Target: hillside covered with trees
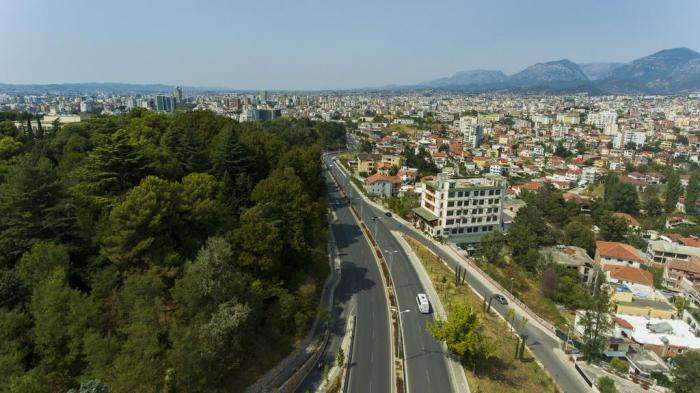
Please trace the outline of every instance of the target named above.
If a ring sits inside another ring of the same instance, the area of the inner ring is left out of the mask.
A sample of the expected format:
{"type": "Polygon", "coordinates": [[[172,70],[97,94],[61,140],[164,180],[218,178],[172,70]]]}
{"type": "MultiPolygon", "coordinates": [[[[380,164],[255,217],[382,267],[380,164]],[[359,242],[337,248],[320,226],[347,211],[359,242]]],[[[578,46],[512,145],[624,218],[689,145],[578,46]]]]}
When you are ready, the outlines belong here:
{"type": "Polygon", "coordinates": [[[0,350],[0,392],[65,392],[82,384],[106,387],[113,392],[200,392],[239,391],[290,351],[294,342],[304,335],[316,314],[318,296],[327,273],[324,187],[320,157],[322,149],[338,148],[345,143],[345,128],[340,124],[289,120],[241,124],[209,112],[186,112],[168,116],[135,109],[125,116],[100,117],[47,132],[0,121],[0,350]]]}

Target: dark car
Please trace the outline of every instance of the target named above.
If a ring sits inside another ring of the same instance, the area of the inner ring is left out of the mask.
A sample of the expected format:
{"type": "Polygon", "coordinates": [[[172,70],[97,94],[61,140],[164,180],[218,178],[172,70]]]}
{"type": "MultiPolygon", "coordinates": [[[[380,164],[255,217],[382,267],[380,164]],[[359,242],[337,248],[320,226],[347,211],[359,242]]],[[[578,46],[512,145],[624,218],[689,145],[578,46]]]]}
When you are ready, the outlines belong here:
{"type": "Polygon", "coordinates": [[[390,212],[385,212],[385,216],[390,217],[392,217],[392,213],[390,212]]]}
{"type": "Polygon", "coordinates": [[[503,305],[507,305],[508,304],[508,300],[504,296],[500,294],[496,294],[494,297],[499,303],[503,305]]]}

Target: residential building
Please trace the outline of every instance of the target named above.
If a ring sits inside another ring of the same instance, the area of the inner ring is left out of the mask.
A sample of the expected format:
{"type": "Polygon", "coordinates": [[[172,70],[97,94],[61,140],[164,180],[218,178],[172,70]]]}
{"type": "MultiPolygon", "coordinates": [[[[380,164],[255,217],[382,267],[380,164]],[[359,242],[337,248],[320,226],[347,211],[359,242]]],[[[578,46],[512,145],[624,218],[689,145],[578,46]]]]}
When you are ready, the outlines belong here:
{"type": "Polygon", "coordinates": [[[397,176],[387,176],[377,173],[364,180],[369,193],[382,197],[391,197],[397,195],[402,183],[401,179],[397,176]]]}
{"type": "Polygon", "coordinates": [[[505,194],[506,181],[503,177],[490,175],[480,178],[459,178],[455,179],[440,175],[434,180],[424,180],[425,189],[421,196],[421,206],[413,211],[416,213],[416,226],[432,236],[454,243],[467,245],[477,243],[483,234],[502,229],[502,207],[505,194]]]}
{"type": "Polygon", "coordinates": [[[564,266],[576,272],[581,282],[587,285],[592,284],[597,276],[598,270],[594,264],[593,259],[588,255],[584,249],[574,246],[557,245],[552,247],[546,247],[541,250],[542,254],[551,258],[554,263],[564,266]]]}
{"type": "Polygon", "coordinates": [[[688,277],[692,281],[700,280],[700,257],[691,257],[686,260],[670,259],[664,264],[663,275],[663,285],[668,288],[676,290],[680,289],[681,282],[684,277],[688,277]]]}
{"type": "Polygon", "coordinates": [[[608,265],[630,266],[638,268],[643,261],[641,252],[632,246],[624,243],[604,241],[596,241],[596,247],[595,262],[603,268],[608,265]]]}
{"type": "Polygon", "coordinates": [[[692,329],[684,320],[680,319],[660,318],[639,316],[625,315],[617,313],[616,317],[626,322],[631,328],[625,332],[625,336],[643,348],[652,351],[660,357],[666,359],[683,353],[687,350],[700,350],[700,337],[696,337],[692,329]]]}
{"type": "Polygon", "coordinates": [[[379,163],[382,159],[382,155],[378,154],[366,153],[359,153],[357,156],[357,167],[358,173],[364,173],[369,174],[373,173],[376,169],[379,163]]]}
{"type": "Polygon", "coordinates": [[[483,139],[484,128],[482,124],[478,124],[466,122],[460,122],[460,127],[463,137],[462,143],[467,146],[474,148],[479,147],[483,139]]]}
{"type": "Polygon", "coordinates": [[[691,247],[678,244],[665,239],[649,240],[647,251],[653,261],[657,263],[665,264],[668,260],[675,259],[683,261],[687,261],[691,257],[700,257],[700,248],[696,247],[691,247]]]}

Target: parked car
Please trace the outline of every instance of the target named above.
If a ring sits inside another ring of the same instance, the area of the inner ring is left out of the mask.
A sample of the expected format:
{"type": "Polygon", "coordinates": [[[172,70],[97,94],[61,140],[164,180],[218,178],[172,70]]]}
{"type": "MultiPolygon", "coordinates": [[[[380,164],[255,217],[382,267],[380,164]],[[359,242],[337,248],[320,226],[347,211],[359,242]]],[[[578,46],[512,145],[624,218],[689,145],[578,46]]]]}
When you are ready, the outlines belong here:
{"type": "Polygon", "coordinates": [[[508,300],[504,296],[500,294],[496,294],[494,297],[499,303],[503,305],[507,305],[508,304],[508,300]]]}
{"type": "Polygon", "coordinates": [[[385,212],[385,216],[390,217],[392,217],[392,213],[390,212],[385,212]]]}

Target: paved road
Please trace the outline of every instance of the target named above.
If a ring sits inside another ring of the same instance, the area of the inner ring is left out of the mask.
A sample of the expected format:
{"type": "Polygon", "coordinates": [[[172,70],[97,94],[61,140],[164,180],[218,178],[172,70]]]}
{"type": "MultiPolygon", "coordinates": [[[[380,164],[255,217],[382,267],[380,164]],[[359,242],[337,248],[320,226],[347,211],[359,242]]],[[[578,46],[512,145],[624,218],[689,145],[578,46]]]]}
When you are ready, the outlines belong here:
{"type": "MultiPolygon", "coordinates": [[[[345,178],[335,165],[330,165],[343,188],[349,191],[356,209],[361,214],[382,250],[389,264],[396,292],[399,308],[402,312],[403,341],[405,349],[406,369],[406,378],[409,393],[438,392],[451,392],[452,388],[447,361],[447,357],[441,346],[426,330],[426,324],[434,318],[432,314],[422,314],[418,311],[415,298],[417,293],[426,293],[420,282],[418,276],[404,251],[389,231],[395,227],[391,225],[392,220],[385,216],[383,212],[377,211],[359,197],[354,189],[344,182],[345,178]]],[[[361,323],[358,318],[357,327],[361,323]]]]}
{"type": "MultiPolygon", "coordinates": [[[[530,323],[518,332],[526,338],[526,343],[528,347],[556,381],[562,390],[566,393],[582,393],[591,391],[570,363],[566,362],[561,353],[560,349],[561,342],[543,330],[538,324],[530,323]]],[[[357,210],[363,210],[366,217],[377,216],[381,224],[378,224],[380,241],[383,237],[382,233],[389,230],[395,230],[408,234],[433,251],[449,264],[454,269],[459,264],[465,268],[463,261],[459,261],[454,255],[435,245],[432,241],[425,239],[419,231],[412,227],[408,227],[395,219],[384,216],[384,211],[376,208],[362,198],[354,198],[357,210]]],[[[473,274],[467,274],[465,281],[477,292],[483,296],[488,297],[495,293],[493,288],[488,282],[473,274]]],[[[499,314],[504,315],[509,305],[504,306],[493,300],[492,306],[499,314]]],[[[345,177],[338,168],[334,165],[336,177],[345,177]]],[[[437,391],[441,390],[413,390],[410,392],[437,391]]],[[[370,230],[374,231],[373,224],[370,220],[370,230]]],[[[391,249],[399,249],[398,244],[391,249]]],[[[405,266],[408,262],[400,262],[405,266]]],[[[431,376],[431,381],[435,380],[431,376]]],[[[413,314],[412,312],[404,315],[413,314]]],[[[413,279],[417,282],[417,278],[413,279]]]]}
{"type": "MultiPolygon", "coordinates": [[[[347,392],[355,393],[388,393],[392,391],[391,342],[389,335],[389,324],[387,300],[379,270],[373,257],[371,248],[358,227],[347,205],[332,182],[327,179],[329,202],[337,220],[333,221],[331,225],[341,263],[341,280],[335,292],[334,319],[333,334],[328,349],[323,355],[323,362],[333,363],[339,343],[339,335],[343,333],[348,313],[354,309],[356,313],[356,327],[353,348],[349,362],[349,375],[347,392]]],[[[304,392],[309,389],[322,378],[322,371],[317,370],[308,377],[297,391],[304,392]]]]}

